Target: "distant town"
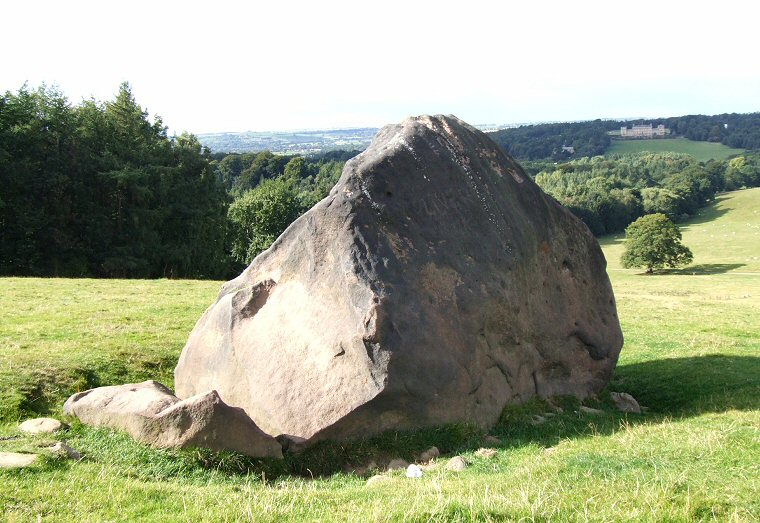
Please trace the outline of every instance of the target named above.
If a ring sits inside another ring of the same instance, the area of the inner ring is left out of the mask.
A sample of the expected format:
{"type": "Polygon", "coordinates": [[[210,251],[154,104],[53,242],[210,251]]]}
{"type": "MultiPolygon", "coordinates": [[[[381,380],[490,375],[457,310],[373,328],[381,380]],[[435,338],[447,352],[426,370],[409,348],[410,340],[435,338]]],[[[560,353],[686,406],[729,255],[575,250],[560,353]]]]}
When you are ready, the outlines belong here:
{"type": "MultiPolygon", "coordinates": [[[[274,131],[270,132],[248,131],[199,134],[198,137],[201,143],[213,152],[228,152],[232,153],[253,152],[266,150],[281,154],[293,154],[306,155],[326,152],[333,150],[362,150],[366,148],[379,130],[376,126],[375,127],[355,128],[318,130],[274,131]]],[[[524,124],[484,124],[475,126],[485,132],[493,132],[503,129],[517,127],[524,124]]]]}
{"type": "MultiPolygon", "coordinates": [[[[198,134],[201,143],[213,152],[219,153],[223,152],[232,153],[255,152],[267,150],[277,154],[296,155],[318,154],[334,150],[364,150],[379,130],[376,126],[357,128],[327,129],[321,130],[263,131],[227,132],[198,134]]],[[[647,139],[664,137],[671,134],[671,130],[661,124],[656,126],[649,124],[634,125],[630,128],[625,126],[607,133],[612,137],[623,139],[647,139]]],[[[476,124],[475,127],[486,133],[495,133],[499,131],[529,125],[561,123],[562,122],[526,122],[507,124],[476,124]]],[[[562,150],[571,154],[575,152],[573,147],[567,146],[562,150]]]]}

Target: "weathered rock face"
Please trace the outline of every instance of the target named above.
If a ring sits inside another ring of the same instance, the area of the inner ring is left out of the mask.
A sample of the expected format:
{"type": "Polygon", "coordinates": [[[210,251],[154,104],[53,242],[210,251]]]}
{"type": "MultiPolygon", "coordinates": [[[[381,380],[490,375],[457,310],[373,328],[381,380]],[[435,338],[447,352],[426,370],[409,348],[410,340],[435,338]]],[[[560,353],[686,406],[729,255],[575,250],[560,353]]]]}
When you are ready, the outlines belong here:
{"type": "Polygon", "coordinates": [[[382,129],[369,149],[347,163],[341,179],[329,196],[292,224],[267,252],[262,253],[240,276],[224,285],[218,298],[197,323],[174,371],[178,397],[215,389],[226,403],[240,407],[269,435],[287,434],[293,439],[349,438],[383,431],[466,421],[493,425],[505,405],[538,396],[573,395],[584,397],[601,389],[611,377],[623,340],[601,250],[587,227],[539,189],[524,172],[485,135],[454,117],[422,116],[382,129]]]}
{"type": "Polygon", "coordinates": [[[173,395],[169,389],[153,380],[142,383],[100,387],[72,395],[64,405],[64,413],[78,418],[84,423],[96,426],[102,426],[124,430],[137,440],[158,447],[203,447],[218,450],[231,450],[257,457],[282,457],[282,447],[275,439],[263,433],[239,408],[231,407],[222,402],[214,390],[182,400],[173,395]]]}

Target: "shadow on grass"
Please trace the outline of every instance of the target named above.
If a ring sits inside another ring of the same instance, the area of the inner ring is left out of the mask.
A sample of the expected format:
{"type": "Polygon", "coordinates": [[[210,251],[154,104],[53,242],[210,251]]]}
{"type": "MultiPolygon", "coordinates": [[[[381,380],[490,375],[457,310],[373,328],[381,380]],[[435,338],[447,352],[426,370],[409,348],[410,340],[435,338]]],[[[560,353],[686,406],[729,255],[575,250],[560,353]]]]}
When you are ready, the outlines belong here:
{"type": "Polygon", "coordinates": [[[629,392],[652,412],[670,415],[697,415],[707,412],[719,412],[732,409],[747,410],[760,409],[760,357],[748,356],[707,355],[681,358],[670,358],[618,366],[609,388],[629,392]]]}
{"type": "Polygon", "coordinates": [[[607,394],[601,394],[598,403],[591,406],[605,410],[605,415],[595,416],[566,413],[550,423],[536,427],[522,421],[520,407],[507,408],[502,421],[494,431],[505,439],[505,447],[512,448],[531,444],[552,447],[564,439],[587,437],[610,434],[618,430],[623,422],[629,425],[660,423],[665,419],[698,416],[702,413],[760,409],[760,357],[709,355],[692,357],[663,359],[618,366],[609,387],[610,390],[631,393],[647,411],[643,415],[624,414],[617,411],[607,394]]]}
{"type": "Polygon", "coordinates": [[[655,274],[672,275],[703,275],[722,274],[745,266],[747,264],[737,263],[724,263],[720,264],[700,264],[678,269],[662,269],[654,272],[655,274]]]}
{"type": "Polygon", "coordinates": [[[697,213],[682,224],[678,225],[685,227],[707,223],[717,219],[729,212],[732,208],[726,206],[718,207],[721,203],[730,198],[726,193],[718,196],[708,205],[699,209],[697,213]]]}

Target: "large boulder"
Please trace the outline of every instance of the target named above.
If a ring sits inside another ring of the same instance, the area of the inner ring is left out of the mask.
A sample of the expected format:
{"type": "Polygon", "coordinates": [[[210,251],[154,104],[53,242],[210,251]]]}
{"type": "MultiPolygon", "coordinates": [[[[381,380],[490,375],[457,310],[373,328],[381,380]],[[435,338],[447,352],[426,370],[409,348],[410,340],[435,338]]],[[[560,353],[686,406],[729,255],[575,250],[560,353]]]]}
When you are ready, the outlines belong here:
{"type": "Polygon", "coordinates": [[[282,447],[275,439],[265,434],[238,408],[226,405],[215,391],[208,391],[181,401],[163,385],[154,381],[147,381],[142,383],[100,387],[72,395],[64,404],[64,413],[75,417],[87,424],[124,430],[138,441],[162,448],[177,448],[202,447],[217,450],[231,450],[257,457],[282,457],[282,447]]]}
{"type": "Polygon", "coordinates": [[[347,163],[342,176],[330,195],[297,220],[238,277],[224,285],[216,301],[198,321],[182,353],[175,372],[176,393],[182,398],[215,389],[226,403],[241,408],[264,432],[307,444],[322,438],[345,439],[392,429],[407,429],[460,421],[492,426],[505,406],[539,396],[572,395],[582,398],[601,390],[611,377],[623,341],[603,253],[587,227],[536,185],[515,162],[482,133],[452,116],[422,116],[383,128],[367,150],[347,163]]]}

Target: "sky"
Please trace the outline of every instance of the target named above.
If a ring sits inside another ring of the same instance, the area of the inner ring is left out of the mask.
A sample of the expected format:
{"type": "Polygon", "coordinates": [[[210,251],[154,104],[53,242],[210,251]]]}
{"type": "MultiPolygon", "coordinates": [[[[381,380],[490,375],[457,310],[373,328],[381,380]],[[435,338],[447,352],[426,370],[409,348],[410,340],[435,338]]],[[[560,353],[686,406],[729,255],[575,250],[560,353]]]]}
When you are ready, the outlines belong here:
{"type": "Polygon", "coordinates": [[[206,1],[138,0],[129,2],[37,0],[0,3],[0,93],[23,86],[56,85],[74,104],[85,98],[112,99],[122,81],[128,81],[139,104],[151,114],[159,114],[171,132],[201,133],[382,126],[418,114],[454,114],[474,125],[760,111],[760,40],[757,35],[760,1],[689,2],[676,0],[573,1],[385,0],[372,2],[325,0],[206,1]]]}

